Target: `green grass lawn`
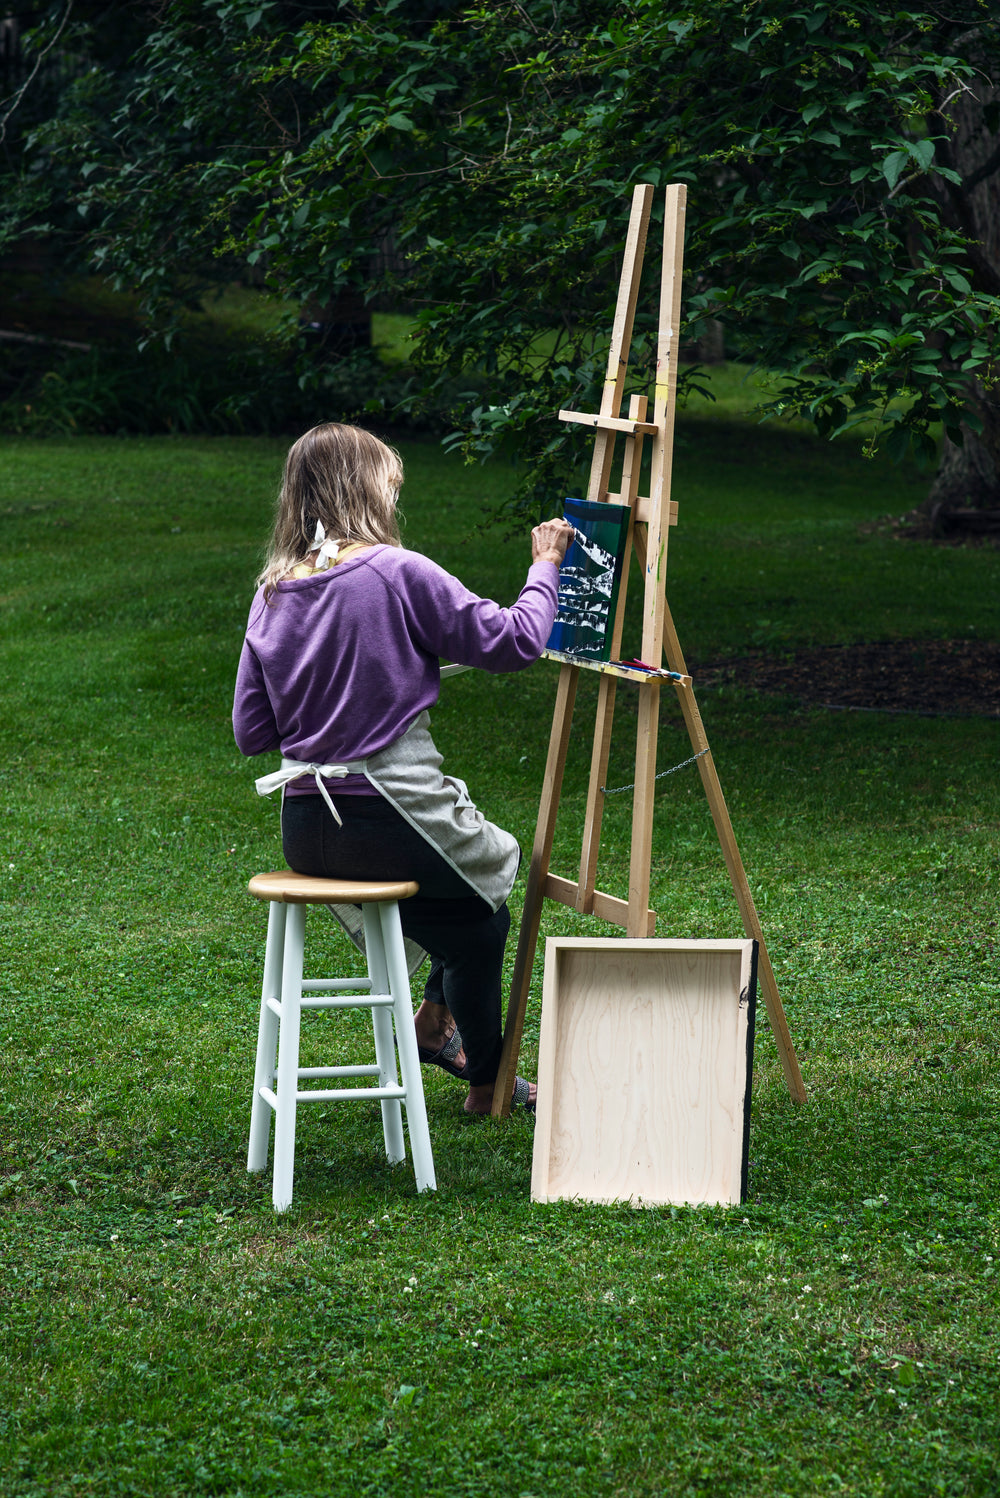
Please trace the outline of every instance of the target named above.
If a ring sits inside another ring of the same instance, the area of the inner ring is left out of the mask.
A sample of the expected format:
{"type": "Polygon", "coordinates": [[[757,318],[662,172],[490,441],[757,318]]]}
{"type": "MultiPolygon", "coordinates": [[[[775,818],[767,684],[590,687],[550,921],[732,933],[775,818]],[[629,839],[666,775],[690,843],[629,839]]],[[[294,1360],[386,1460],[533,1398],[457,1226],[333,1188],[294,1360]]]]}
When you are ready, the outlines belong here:
{"type": "MultiPolygon", "coordinates": [[[[418,1198],[410,1168],[384,1165],[377,1107],[302,1111],[292,1212],[275,1219],[268,1180],[244,1171],[265,911],[244,892],[252,872],[281,865],[276,806],[259,799],[228,727],[234,669],[285,445],[264,439],[5,440],[0,451],[2,1005],[0,1486],[6,1498],[94,1495],[556,1495],[984,1495],[1000,1490],[997,895],[1000,890],[1000,725],[995,720],[824,712],[726,687],[699,697],[810,1097],[792,1105],[765,1025],[757,1037],[748,1202],[736,1209],[530,1206],[531,1122],[466,1122],[460,1085],[436,1072],[425,1077],[440,1191],[418,1198]]],[[[689,663],[742,650],[894,638],[999,638],[998,552],[916,546],[868,524],[921,498],[917,478],[802,434],[690,414],[678,431],[669,597],[689,663]]],[[[448,767],[467,778],[483,809],[531,845],[557,669],[543,662],[519,678],[466,675],[445,684],[433,724],[448,767]]],[[[523,577],[528,545],[479,528],[482,502],[507,492],[510,470],[461,468],[429,445],[407,446],[406,537],[480,590],[509,602],[523,577]]],[[[740,922],[695,770],[658,783],[652,892],[660,936],[738,936],[740,922]]],[[[575,872],[595,689],[582,685],[552,868],[575,872]]],[[[600,886],[616,895],[627,887],[628,796],[609,799],[600,886]]],[[[609,784],[630,781],[634,712],[623,687],[609,784]]],[[[691,752],[674,711],[665,711],[658,754],[665,768],[691,752]]],[[[563,907],[546,906],[543,932],[612,934],[563,907]]],[[[524,1071],[534,1073],[541,965],[525,1030],[524,1071]]],[[[335,964],[351,961],[332,929],[316,928],[335,964]]],[[[337,1025],[332,1049],[351,1052],[353,1025],[337,1025]]]]}

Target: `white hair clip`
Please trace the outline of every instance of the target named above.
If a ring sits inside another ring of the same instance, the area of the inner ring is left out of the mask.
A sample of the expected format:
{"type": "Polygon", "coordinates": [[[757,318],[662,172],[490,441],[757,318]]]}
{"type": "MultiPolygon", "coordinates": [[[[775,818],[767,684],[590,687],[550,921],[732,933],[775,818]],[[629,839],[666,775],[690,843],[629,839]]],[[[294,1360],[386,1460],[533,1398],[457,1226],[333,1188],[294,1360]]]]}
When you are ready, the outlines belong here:
{"type": "Polygon", "coordinates": [[[314,565],[317,570],[327,570],[336,560],[340,547],[340,542],[336,540],[326,541],[325,527],[321,521],[317,520],[313,543],[309,549],[309,554],[317,553],[314,565]]]}

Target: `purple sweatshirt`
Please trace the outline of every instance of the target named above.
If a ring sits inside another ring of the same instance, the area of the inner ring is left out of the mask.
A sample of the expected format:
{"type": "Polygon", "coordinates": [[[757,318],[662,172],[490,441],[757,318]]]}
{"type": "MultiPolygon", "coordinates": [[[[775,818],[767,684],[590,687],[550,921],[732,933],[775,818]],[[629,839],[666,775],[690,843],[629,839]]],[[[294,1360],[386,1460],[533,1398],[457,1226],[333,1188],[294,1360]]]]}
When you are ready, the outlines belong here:
{"type": "MultiPolygon", "coordinates": [[[[554,622],[559,573],[550,561],[534,563],[518,598],[510,610],[476,596],[435,563],[415,552],[383,544],[309,578],[280,582],[268,605],[259,591],[252,604],[237,677],[233,715],[235,742],[246,756],[278,748],[286,758],[317,763],[335,763],[368,757],[394,742],[421,711],[435,704],[440,688],[439,658],[496,672],[523,670],[540,656],[554,622]]],[[[336,783],[336,792],[373,790],[363,776],[352,776],[336,783]]],[[[311,777],[287,788],[316,791],[311,777]]]]}

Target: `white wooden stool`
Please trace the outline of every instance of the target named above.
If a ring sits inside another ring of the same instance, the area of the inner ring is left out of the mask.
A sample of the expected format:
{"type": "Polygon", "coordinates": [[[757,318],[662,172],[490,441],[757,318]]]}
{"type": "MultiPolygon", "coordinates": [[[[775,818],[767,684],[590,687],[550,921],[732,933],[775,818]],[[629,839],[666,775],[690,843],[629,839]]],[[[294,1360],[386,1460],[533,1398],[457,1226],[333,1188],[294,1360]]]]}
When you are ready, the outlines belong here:
{"type": "Polygon", "coordinates": [[[255,875],[249,883],[250,893],[270,904],[253,1093],[247,1167],[250,1173],[266,1169],[271,1111],[275,1116],[273,1201],[276,1212],[286,1210],[292,1201],[296,1111],[299,1103],[380,1099],[387,1159],[396,1164],[405,1158],[401,1104],[405,1101],[417,1191],[437,1189],[397,903],[417,893],[416,882],[368,883],[308,877],[285,870],[255,875]],[[362,905],[368,978],[303,980],[306,905],[362,905]],[[299,1068],[300,1013],[304,1009],[352,1009],[368,1007],[372,1012],[376,1065],[299,1068]],[[378,1078],[377,1086],[298,1089],[301,1078],[378,1078]],[[397,1047],[402,1083],[397,1079],[396,1051],[397,1047]],[[338,995],[329,997],[302,997],[307,993],[338,995]]]}

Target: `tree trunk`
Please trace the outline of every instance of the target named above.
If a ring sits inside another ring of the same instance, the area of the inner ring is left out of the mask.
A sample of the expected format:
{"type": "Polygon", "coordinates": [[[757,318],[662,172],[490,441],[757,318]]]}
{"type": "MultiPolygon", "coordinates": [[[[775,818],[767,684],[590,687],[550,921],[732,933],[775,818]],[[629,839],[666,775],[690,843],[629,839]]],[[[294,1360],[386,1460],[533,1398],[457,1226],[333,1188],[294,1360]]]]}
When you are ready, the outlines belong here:
{"type": "MultiPolygon", "coordinates": [[[[978,50],[974,33],[962,39],[966,43],[956,55],[971,55],[983,69],[974,85],[944,105],[944,114],[951,127],[946,162],[963,178],[960,186],[937,179],[938,195],[944,217],[968,237],[971,274],[977,289],[1000,295],[1000,133],[988,123],[1000,100],[1000,91],[990,79],[989,59],[975,55],[978,50]]],[[[972,396],[984,429],[978,435],[963,424],[963,443],[958,446],[945,437],[939,467],[922,510],[932,517],[936,531],[1000,529],[1000,389],[987,390],[977,382],[972,396]],[[986,511],[978,523],[972,514],[986,511]],[[995,527],[986,517],[992,510],[995,527]]]]}
{"type": "Polygon", "coordinates": [[[712,365],[724,362],[726,357],[724,325],[721,321],[714,318],[705,320],[703,332],[696,341],[696,358],[699,363],[712,365]]]}
{"type": "Polygon", "coordinates": [[[312,298],[304,304],[300,312],[299,325],[310,344],[314,346],[323,358],[339,359],[362,348],[370,348],[372,344],[372,314],[361,293],[345,293],[324,304],[317,298],[312,298]]]}
{"type": "Polygon", "coordinates": [[[938,470],[921,510],[929,517],[931,534],[942,535],[1000,533],[1000,476],[995,458],[986,443],[963,425],[964,442],[959,446],[945,436],[938,470]]]}
{"type": "Polygon", "coordinates": [[[1000,405],[994,392],[985,390],[977,381],[973,398],[984,427],[981,434],[974,433],[966,424],[962,424],[963,443],[958,445],[945,436],[938,470],[922,510],[930,517],[932,531],[939,534],[957,533],[963,530],[977,532],[1000,530],[1000,405]]]}

